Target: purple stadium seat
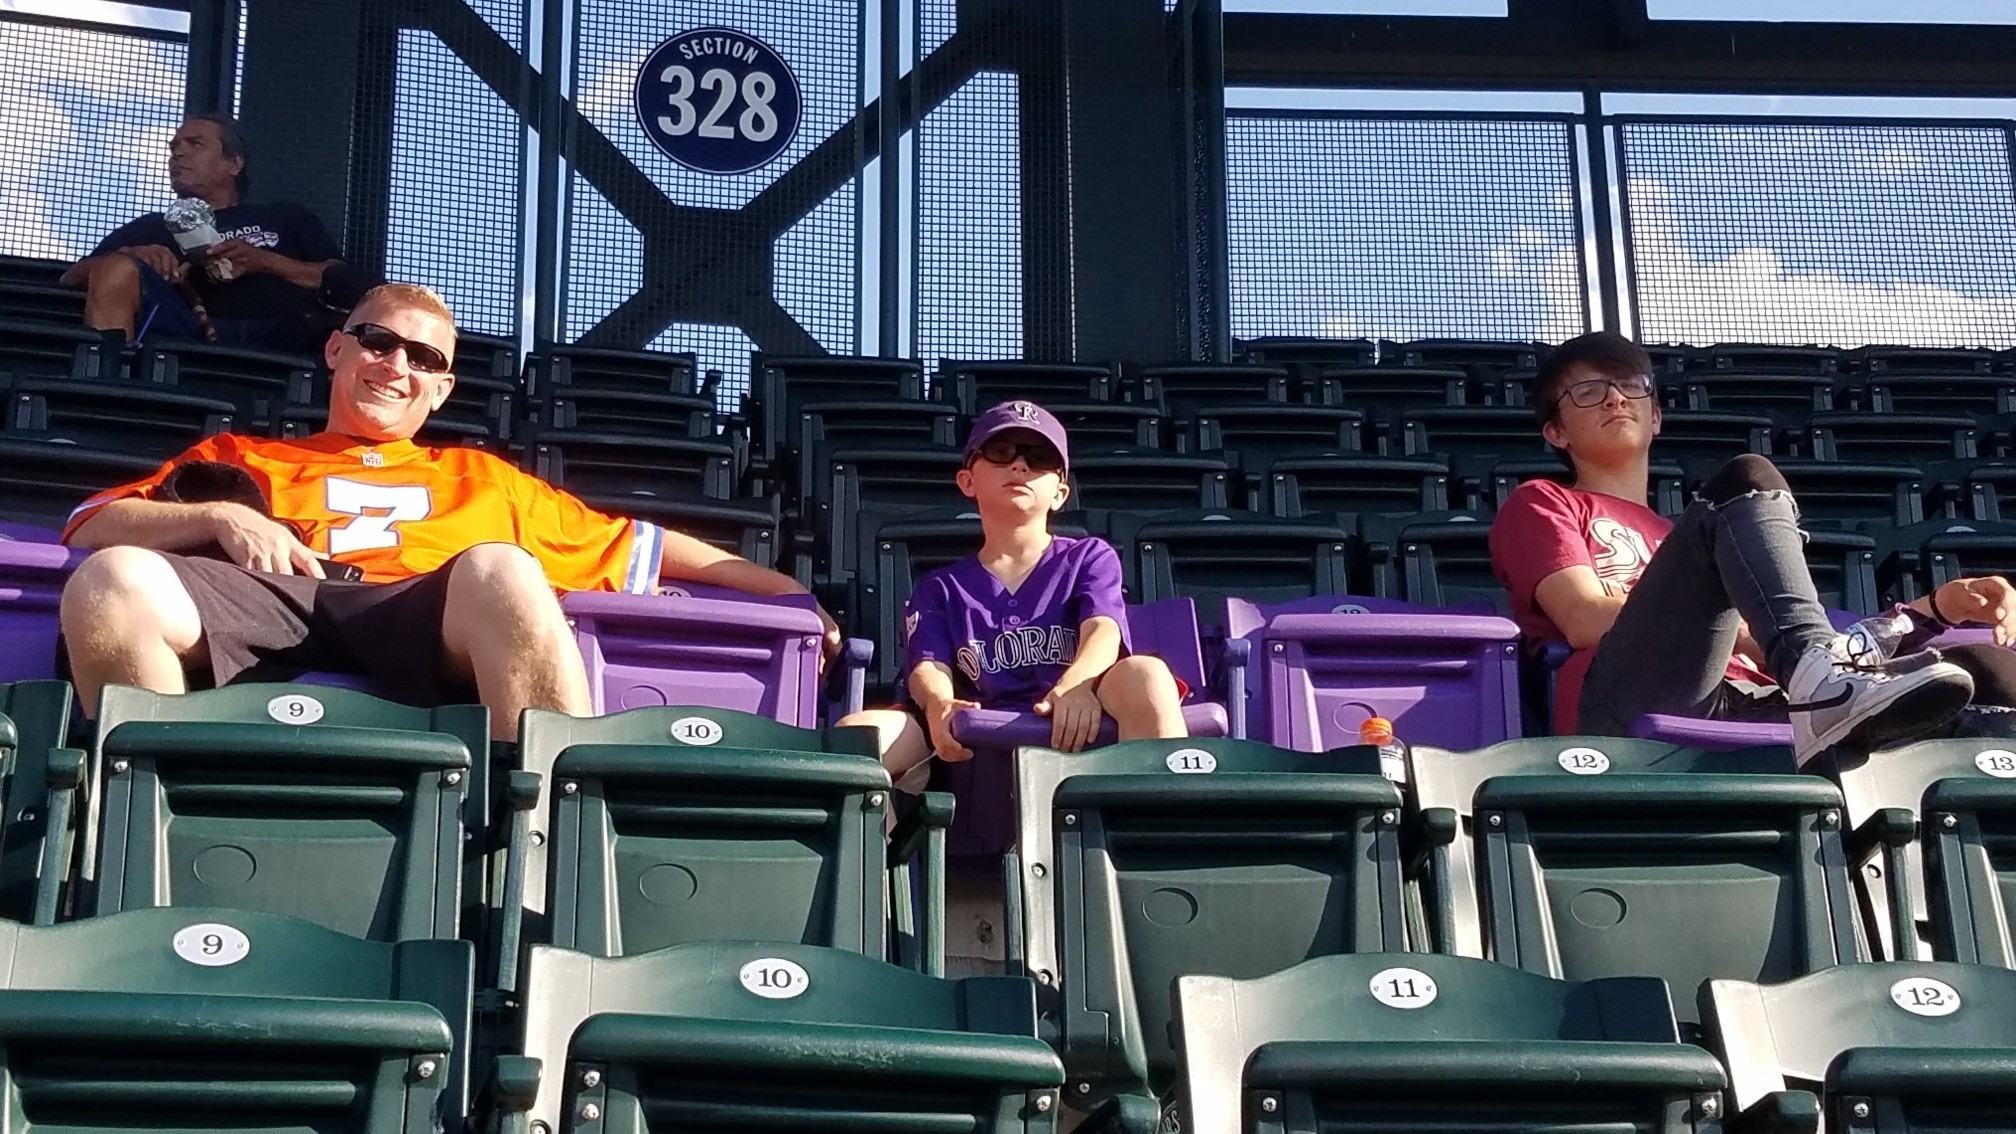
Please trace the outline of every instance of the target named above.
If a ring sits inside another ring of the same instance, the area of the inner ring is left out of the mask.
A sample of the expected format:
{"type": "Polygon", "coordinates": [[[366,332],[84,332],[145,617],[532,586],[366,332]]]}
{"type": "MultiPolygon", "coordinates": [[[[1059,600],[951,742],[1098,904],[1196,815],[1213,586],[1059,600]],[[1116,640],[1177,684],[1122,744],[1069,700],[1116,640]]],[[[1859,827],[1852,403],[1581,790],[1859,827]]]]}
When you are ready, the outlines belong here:
{"type": "MultiPolygon", "coordinates": [[[[1014,842],[1013,767],[1007,756],[1017,746],[1050,744],[1051,720],[1033,713],[992,710],[967,710],[953,719],[954,736],[976,752],[973,760],[945,766],[943,788],[953,792],[959,802],[948,840],[948,853],[960,858],[997,858],[1014,842]]],[[[1128,629],[1134,653],[1159,656],[1190,689],[1184,705],[1185,721],[1191,736],[1228,736],[1231,719],[1224,704],[1210,700],[1194,600],[1181,598],[1128,608],[1128,629]]],[[[1097,744],[1109,744],[1118,739],[1111,719],[1103,723],[1097,744]]]]}
{"type": "Polygon", "coordinates": [[[0,683],[56,677],[56,642],[58,627],[58,601],[67,576],[89,553],[71,550],[53,542],[28,542],[12,532],[45,532],[18,525],[6,525],[7,539],[0,539],[0,683]]]}
{"type": "Polygon", "coordinates": [[[819,663],[823,633],[811,596],[753,597],[745,594],[696,586],[675,588],[655,597],[583,591],[564,595],[561,605],[576,629],[597,714],[662,705],[703,705],[755,713],[798,727],[818,727],[819,663]]]}
{"type": "Polygon", "coordinates": [[[1248,641],[1258,661],[1245,673],[1244,692],[1255,709],[1249,735],[1286,748],[1318,752],[1359,743],[1359,724],[1375,715],[1393,720],[1397,734],[1407,742],[1464,751],[1520,736],[1517,626],[1484,610],[1426,608],[1391,599],[1351,596],[1323,596],[1266,606],[1228,598],[1226,628],[1228,639],[1248,641]]]}

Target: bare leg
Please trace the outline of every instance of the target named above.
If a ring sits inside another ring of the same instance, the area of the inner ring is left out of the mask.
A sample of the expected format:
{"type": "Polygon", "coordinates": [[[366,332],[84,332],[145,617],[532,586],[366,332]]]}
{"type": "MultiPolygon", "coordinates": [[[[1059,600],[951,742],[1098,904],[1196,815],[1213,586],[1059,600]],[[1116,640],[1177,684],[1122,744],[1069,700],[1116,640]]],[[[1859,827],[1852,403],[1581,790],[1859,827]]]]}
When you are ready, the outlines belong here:
{"type": "Polygon", "coordinates": [[[185,661],[200,654],[204,645],[199,612],[171,566],[158,552],[122,545],[98,551],[83,562],[67,582],[60,600],[60,622],[68,649],[73,681],[86,714],[95,717],[102,688],[108,684],[124,684],[176,695],[186,691],[185,661]]]}
{"type": "Polygon", "coordinates": [[[584,664],[572,632],[538,561],[525,550],[509,544],[482,544],[463,553],[452,566],[443,615],[442,637],[444,661],[451,676],[474,682],[482,703],[491,709],[492,739],[515,739],[521,710],[542,707],[579,716],[590,715],[592,705],[584,664]]]}
{"type": "Polygon", "coordinates": [[[929,738],[909,713],[898,709],[867,709],[844,717],[837,723],[841,727],[863,727],[875,729],[877,736],[877,745],[883,764],[899,787],[905,775],[924,763],[932,754],[929,738]]]}
{"type": "Polygon", "coordinates": [[[112,255],[93,265],[86,283],[85,323],[94,330],[121,330],[129,341],[134,337],[142,293],[140,267],[129,255],[112,255]]]}
{"type": "Polygon", "coordinates": [[[1178,686],[1166,663],[1153,656],[1135,655],[1120,659],[1099,679],[1097,694],[1105,713],[1114,719],[1120,740],[1186,737],[1188,733],[1183,719],[1178,686]]]}

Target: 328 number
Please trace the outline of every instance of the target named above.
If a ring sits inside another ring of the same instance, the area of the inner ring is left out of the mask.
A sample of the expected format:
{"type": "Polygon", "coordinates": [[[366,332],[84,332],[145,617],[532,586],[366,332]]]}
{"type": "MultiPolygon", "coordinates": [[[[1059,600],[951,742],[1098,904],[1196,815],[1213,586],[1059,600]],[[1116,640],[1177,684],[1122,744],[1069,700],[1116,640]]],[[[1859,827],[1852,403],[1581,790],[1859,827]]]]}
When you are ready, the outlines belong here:
{"type": "Polygon", "coordinates": [[[701,138],[733,139],[739,136],[751,142],[764,143],[775,137],[780,124],[772,103],[778,91],[777,80],[768,71],[756,70],[745,75],[739,84],[739,95],[745,105],[732,127],[721,123],[734,107],[738,92],[738,84],[733,74],[724,68],[711,68],[696,78],[691,68],[678,63],[662,70],[660,80],[671,85],[667,98],[671,114],[657,116],[658,127],[670,136],[683,136],[696,131],[701,138]],[[713,93],[713,102],[703,119],[693,100],[696,91],[713,93]]]}

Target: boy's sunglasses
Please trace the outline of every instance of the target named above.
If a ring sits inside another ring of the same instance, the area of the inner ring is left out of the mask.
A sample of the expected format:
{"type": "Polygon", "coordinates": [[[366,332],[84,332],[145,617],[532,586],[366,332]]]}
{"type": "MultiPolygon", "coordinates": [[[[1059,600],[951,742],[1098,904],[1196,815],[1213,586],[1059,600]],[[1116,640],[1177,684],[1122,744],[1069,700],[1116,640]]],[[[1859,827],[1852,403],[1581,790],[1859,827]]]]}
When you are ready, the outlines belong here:
{"type": "Polygon", "coordinates": [[[1653,393],[1653,381],[1650,375],[1633,375],[1584,380],[1569,386],[1556,400],[1556,404],[1566,399],[1578,408],[1591,408],[1599,405],[1607,398],[1609,389],[1614,388],[1627,399],[1644,399],[1653,393]]]}
{"type": "Polygon", "coordinates": [[[430,373],[446,372],[451,366],[441,351],[429,344],[405,338],[382,326],[371,323],[359,323],[345,329],[343,333],[356,339],[364,349],[382,357],[388,356],[403,346],[409,366],[414,370],[430,373]]]}
{"type": "Polygon", "coordinates": [[[1042,473],[1061,472],[1064,461],[1052,446],[1042,443],[1022,442],[1006,439],[990,439],[980,445],[976,451],[978,455],[992,464],[1003,466],[1012,465],[1018,458],[1022,459],[1033,472],[1042,473]]]}

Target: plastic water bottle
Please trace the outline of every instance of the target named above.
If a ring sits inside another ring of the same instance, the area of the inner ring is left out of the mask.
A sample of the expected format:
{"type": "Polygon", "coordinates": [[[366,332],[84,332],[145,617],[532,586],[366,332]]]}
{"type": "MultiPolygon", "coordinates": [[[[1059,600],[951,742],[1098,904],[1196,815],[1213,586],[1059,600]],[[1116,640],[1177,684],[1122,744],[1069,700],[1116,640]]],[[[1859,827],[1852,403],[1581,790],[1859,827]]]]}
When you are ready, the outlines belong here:
{"type": "Polygon", "coordinates": [[[1408,780],[1408,746],[1396,737],[1391,721],[1382,717],[1371,717],[1360,723],[1360,743],[1377,747],[1379,751],[1381,772],[1388,780],[1405,784],[1408,780]]]}
{"type": "Polygon", "coordinates": [[[1843,660],[1872,664],[1889,660],[1897,655],[1899,645],[1916,627],[1909,615],[1893,610],[1866,618],[1856,623],[1847,630],[1841,647],[1848,656],[1843,660]]]}

